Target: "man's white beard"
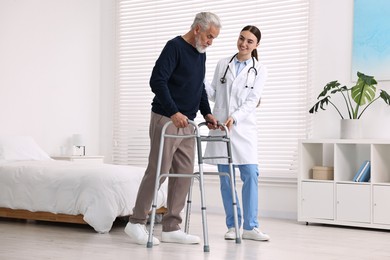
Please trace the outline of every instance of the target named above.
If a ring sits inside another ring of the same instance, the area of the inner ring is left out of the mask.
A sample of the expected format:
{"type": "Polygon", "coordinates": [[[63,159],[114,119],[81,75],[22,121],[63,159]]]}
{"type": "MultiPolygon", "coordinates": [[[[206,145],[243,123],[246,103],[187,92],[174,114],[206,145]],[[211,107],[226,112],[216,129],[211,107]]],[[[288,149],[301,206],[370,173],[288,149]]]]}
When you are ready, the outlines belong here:
{"type": "Polygon", "coordinates": [[[199,39],[199,37],[196,37],[195,42],[195,46],[196,48],[199,53],[205,53],[207,48],[208,47],[203,47],[200,42],[199,39]]]}

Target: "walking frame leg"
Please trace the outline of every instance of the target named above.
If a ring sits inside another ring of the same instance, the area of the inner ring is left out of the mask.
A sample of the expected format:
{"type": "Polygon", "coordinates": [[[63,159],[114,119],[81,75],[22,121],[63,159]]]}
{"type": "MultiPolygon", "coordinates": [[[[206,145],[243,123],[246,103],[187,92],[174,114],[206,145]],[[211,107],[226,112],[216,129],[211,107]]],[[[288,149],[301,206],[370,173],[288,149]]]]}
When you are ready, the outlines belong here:
{"type": "Polygon", "coordinates": [[[157,202],[157,197],[158,191],[157,193],[159,186],[159,179],[161,179],[157,176],[156,180],[154,196],[152,205],[152,209],[150,221],[150,225],[148,237],[147,248],[152,248],[153,246],[153,233],[155,221],[156,212],[157,202]]]}
{"type": "Polygon", "coordinates": [[[187,197],[186,215],[185,220],[185,228],[184,230],[188,235],[189,231],[190,218],[192,202],[192,197],[193,181],[195,177],[193,178],[191,178],[191,183],[187,197]]]}
{"type": "Polygon", "coordinates": [[[152,248],[153,246],[153,233],[155,221],[157,203],[157,199],[159,186],[160,178],[161,178],[160,174],[161,170],[162,156],[164,144],[164,137],[165,131],[168,125],[169,124],[165,124],[162,130],[160,142],[159,153],[156,172],[156,177],[154,190],[154,194],[152,206],[152,211],[150,221],[150,227],[149,231],[147,244],[147,248],[152,248]]]}
{"type": "Polygon", "coordinates": [[[204,245],[204,252],[209,252],[210,250],[208,238],[208,228],[207,221],[206,206],[205,199],[204,184],[203,166],[204,165],[200,165],[199,184],[200,188],[201,204],[202,221],[203,225],[204,245]]]}
{"type": "Polygon", "coordinates": [[[235,240],[237,244],[241,243],[240,233],[239,228],[238,221],[238,217],[237,202],[235,192],[235,183],[233,170],[233,166],[231,162],[229,164],[229,177],[231,186],[232,202],[234,218],[234,221],[236,238],[235,240]]]}
{"type": "Polygon", "coordinates": [[[203,225],[204,247],[204,252],[209,252],[210,250],[208,238],[208,228],[207,224],[206,205],[205,199],[204,184],[203,163],[203,159],[201,143],[202,142],[200,134],[199,129],[200,128],[196,127],[196,141],[198,156],[199,176],[198,180],[199,180],[200,191],[201,203],[202,221],[203,225]]]}

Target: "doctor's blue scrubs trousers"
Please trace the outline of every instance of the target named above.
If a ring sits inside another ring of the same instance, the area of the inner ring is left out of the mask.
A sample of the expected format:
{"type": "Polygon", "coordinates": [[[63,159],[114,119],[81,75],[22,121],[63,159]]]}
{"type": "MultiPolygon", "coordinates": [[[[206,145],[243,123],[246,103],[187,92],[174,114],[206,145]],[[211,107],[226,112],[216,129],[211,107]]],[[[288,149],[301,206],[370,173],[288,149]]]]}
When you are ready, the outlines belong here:
{"type": "MultiPolygon", "coordinates": [[[[243,226],[243,230],[251,230],[256,227],[259,227],[258,218],[258,179],[259,173],[257,164],[247,164],[243,165],[234,165],[233,170],[234,182],[235,180],[235,168],[239,168],[241,180],[243,181],[242,193],[242,197],[243,219],[244,219],[243,226]]],[[[226,217],[226,224],[228,228],[234,228],[234,219],[231,190],[230,180],[228,176],[220,176],[220,186],[226,217]]],[[[238,219],[238,223],[241,228],[242,218],[241,209],[237,194],[237,190],[235,190],[235,194],[237,203],[238,219]]],[[[229,165],[218,164],[218,172],[229,172],[229,165]]]]}

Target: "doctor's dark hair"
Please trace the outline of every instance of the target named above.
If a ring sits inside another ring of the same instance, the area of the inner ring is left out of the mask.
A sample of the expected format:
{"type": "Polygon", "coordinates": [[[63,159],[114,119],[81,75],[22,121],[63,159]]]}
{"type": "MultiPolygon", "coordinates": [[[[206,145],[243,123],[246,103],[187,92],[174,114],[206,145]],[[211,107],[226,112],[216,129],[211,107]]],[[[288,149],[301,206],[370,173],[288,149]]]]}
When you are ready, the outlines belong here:
{"type": "MultiPolygon", "coordinates": [[[[257,39],[257,43],[259,43],[261,39],[261,31],[255,26],[251,25],[247,25],[240,31],[248,31],[255,35],[257,39]]],[[[251,54],[251,56],[256,58],[256,60],[258,60],[258,56],[257,49],[254,49],[251,54]]]]}
{"type": "Polygon", "coordinates": [[[194,30],[198,24],[200,26],[202,31],[204,31],[206,30],[212,25],[219,29],[221,28],[221,25],[219,17],[215,14],[210,12],[201,12],[197,14],[196,14],[195,18],[192,25],[191,24],[191,29],[194,30]]]}

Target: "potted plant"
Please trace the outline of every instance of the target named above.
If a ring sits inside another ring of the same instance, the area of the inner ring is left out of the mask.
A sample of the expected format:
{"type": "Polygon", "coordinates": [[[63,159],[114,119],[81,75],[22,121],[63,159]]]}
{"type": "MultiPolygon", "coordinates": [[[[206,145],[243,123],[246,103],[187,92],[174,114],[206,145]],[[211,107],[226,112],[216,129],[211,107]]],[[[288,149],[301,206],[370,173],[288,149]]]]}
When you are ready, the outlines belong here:
{"type": "MultiPolygon", "coordinates": [[[[390,105],[390,95],[385,91],[380,89],[380,93],[376,97],[376,86],[377,82],[373,76],[369,76],[359,72],[357,72],[358,79],[356,85],[350,88],[341,85],[337,80],[329,82],[324,88],[317,98],[318,101],[310,108],[309,113],[316,113],[320,108],[325,111],[325,106],[331,104],[336,110],[342,119],[359,119],[369,106],[373,104],[377,100],[381,99],[388,105],[390,105]],[[340,111],[336,104],[331,101],[331,96],[339,93],[342,95],[347,111],[346,115],[340,111]]],[[[342,120],[342,124],[346,121],[342,120]]]]}

